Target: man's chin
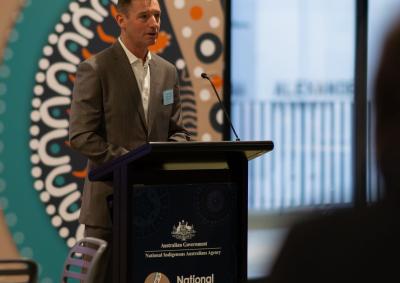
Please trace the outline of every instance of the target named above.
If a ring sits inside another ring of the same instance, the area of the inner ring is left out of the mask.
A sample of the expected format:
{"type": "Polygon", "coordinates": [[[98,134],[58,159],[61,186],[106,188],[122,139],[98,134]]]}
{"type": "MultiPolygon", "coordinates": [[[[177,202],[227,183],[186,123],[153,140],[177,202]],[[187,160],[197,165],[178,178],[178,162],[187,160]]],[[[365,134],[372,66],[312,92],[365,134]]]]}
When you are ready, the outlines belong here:
{"type": "Polygon", "coordinates": [[[157,39],[153,39],[155,40],[149,40],[148,42],[148,46],[152,46],[156,44],[157,43],[157,39]]]}

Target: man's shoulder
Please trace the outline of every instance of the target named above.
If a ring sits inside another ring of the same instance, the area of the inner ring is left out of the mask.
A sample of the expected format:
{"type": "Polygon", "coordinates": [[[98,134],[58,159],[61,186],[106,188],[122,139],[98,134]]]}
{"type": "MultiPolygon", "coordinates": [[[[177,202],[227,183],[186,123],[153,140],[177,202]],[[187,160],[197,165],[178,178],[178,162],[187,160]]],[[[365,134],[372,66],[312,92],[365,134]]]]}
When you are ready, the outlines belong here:
{"type": "Polygon", "coordinates": [[[173,64],[162,57],[154,53],[152,53],[151,56],[152,56],[152,60],[158,65],[156,66],[161,66],[170,69],[175,69],[175,66],[173,64]]]}
{"type": "Polygon", "coordinates": [[[115,52],[113,51],[114,47],[114,45],[112,45],[95,54],[80,63],[83,64],[87,64],[91,65],[94,69],[98,69],[102,67],[103,66],[107,66],[111,61],[115,55],[115,52]]]}

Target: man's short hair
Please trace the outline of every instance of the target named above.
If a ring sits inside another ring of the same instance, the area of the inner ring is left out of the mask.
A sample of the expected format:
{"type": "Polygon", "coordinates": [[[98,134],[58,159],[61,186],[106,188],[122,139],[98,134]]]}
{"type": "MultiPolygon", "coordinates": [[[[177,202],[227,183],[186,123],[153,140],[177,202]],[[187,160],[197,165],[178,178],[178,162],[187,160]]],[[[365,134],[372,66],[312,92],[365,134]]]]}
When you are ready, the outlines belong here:
{"type": "Polygon", "coordinates": [[[128,8],[133,0],[118,0],[117,7],[117,9],[121,12],[122,12],[126,13],[128,8]]]}
{"type": "MultiPolygon", "coordinates": [[[[130,6],[133,1],[138,1],[136,0],[118,0],[117,7],[117,8],[119,11],[124,13],[127,14],[129,6],[130,6]]],[[[154,1],[152,0],[145,0],[149,2],[154,1]]]]}

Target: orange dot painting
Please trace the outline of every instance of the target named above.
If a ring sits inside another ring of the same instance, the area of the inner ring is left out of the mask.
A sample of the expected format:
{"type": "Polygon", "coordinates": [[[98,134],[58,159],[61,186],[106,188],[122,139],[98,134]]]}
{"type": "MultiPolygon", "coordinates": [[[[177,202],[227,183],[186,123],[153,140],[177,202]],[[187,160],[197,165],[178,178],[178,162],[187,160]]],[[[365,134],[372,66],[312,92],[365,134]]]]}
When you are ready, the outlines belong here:
{"type": "Polygon", "coordinates": [[[118,12],[116,6],[115,5],[111,5],[110,7],[110,11],[113,18],[115,18],[118,12]]]}
{"type": "Polygon", "coordinates": [[[117,39],[113,36],[109,36],[111,35],[106,34],[102,26],[99,24],[96,29],[98,35],[100,39],[104,42],[109,44],[113,44],[116,40],[117,39]]]}
{"type": "Polygon", "coordinates": [[[170,45],[171,37],[169,34],[163,31],[161,31],[158,36],[157,40],[155,44],[149,47],[150,52],[159,53],[163,52],[164,49],[170,45]]]}
{"type": "Polygon", "coordinates": [[[222,87],[223,83],[223,78],[217,75],[213,76],[212,76],[211,80],[215,86],[217,88],[218,88],[222,87]]]}
{"type": "Polygon", "coordinates": [[[193,6],[190,10],[190,15],[193,20],[200,20],[203,16],[203,8],[202,8],[198,6],[193,6]]]}
{"type": "Polygon", "coordinates": [[[86,48],[82,48],[81,53],[82,51],[82,56],[85,60],[91,57],[92,55],[92,53],[86,48]]]}
{"type": "Polygon", "coordinates": [[[72,175],[75,177],[79,179],[84,179],[87,175],[88,174],[87,169],[83,169],[83,170],[78,171],[74,171],[73,170],[72,175]]]}
{"type": "Polygon", "coordinates": [[[71,74],[69,74],[68,77],[71,82],[74,83],[76,79],[76,76],[71,74]]]}

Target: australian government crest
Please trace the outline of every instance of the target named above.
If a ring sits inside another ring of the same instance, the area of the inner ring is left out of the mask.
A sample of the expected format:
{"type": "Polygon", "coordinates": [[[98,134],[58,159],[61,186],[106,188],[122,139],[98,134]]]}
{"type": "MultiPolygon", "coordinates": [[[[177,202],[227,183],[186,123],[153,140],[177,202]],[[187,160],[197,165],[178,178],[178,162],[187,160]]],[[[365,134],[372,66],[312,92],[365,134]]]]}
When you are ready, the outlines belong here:
{"type": "Polygon", "coordinates": [[[196,232],[194,228],[194,225],[189,225],[187,221],[184,220],[178,222],[178,225],[174,225],[171,234],[174,238],[182,241],[186,241],[192,239],[196,234],[196,232]]]}

